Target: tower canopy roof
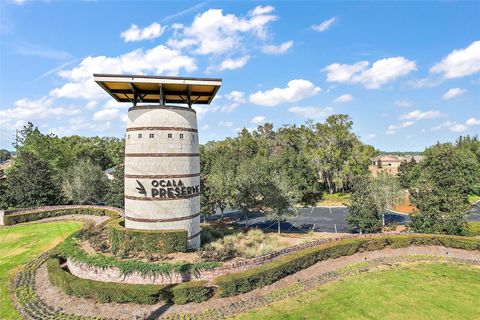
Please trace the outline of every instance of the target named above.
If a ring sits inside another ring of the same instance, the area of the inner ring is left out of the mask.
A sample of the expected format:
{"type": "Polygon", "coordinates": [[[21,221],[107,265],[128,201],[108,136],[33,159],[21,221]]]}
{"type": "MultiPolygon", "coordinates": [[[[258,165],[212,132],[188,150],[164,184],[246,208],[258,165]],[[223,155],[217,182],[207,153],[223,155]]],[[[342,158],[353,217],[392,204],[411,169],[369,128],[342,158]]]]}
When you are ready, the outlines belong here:
{"type": "Polygon", "coordinates": [[[214,78],[201,78],[160,76],[130,75],[105,74],[94,74],[94,80],[118,102],[132,102],[135,106],[137,102],[166,104],[169,103],[184,103],[190,106],[193,104],[210,104],[222,83],[222,79],[214,78]]]}

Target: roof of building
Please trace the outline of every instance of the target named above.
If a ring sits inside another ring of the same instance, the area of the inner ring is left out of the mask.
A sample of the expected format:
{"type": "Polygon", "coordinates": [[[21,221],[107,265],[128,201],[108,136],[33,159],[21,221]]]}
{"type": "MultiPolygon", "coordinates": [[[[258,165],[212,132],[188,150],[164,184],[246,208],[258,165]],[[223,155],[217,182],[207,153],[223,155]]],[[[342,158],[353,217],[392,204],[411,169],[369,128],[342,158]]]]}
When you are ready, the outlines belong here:
{"type": "Polygon", "coordinates": [[[131,102],[135,105],[137,102],[144,103],[161,103],[159,104],[174,103],[187,104],[190,106],[193,104],[210,104],[222,83],[222,79],[216,78],[204,78],[182,77],[133,75],[105,74],[94,74],[94,80],[118,102],[131,102]]]}

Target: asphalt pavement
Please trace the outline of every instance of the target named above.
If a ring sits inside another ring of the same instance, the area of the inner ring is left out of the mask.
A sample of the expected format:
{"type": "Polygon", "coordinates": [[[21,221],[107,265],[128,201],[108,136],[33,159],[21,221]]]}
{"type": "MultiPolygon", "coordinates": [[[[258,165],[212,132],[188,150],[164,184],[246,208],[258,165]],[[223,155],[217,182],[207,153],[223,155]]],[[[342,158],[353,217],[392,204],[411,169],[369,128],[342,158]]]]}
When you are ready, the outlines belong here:
{"type": "MultiPolygon", "coordinates": [[[[346,221],[347,211],[347,207],[308,207],[299,209],[299,215],[285,222],[281,223],[281,230],[291,232],[306,232],[310,231],[325,232],[349,232],[346,221]]],[[[253,228],[258,228],[266,230],[277,230],[277,223],[269,220],[266,216],[260,213],[250,215],[248,223],[253,228]]],[[[410,218],[408,215],[396,212],[387,212],[385,216],[387,223],[395,222],[399,224],[404,224],[410,222],[410,218]]],[[[242,214],[238,211],[233,210],[225,212],[225,217],[232,218],[236,221],[235,223],[241,226],[245,225],[245,220],[242,214]]],[[[472,208],[467,216],[467,220],[480,222],[480,203],[476,203],[472,208]]],[[[215,220],[221,216],[217,213],[207,220],[215,220]]]]}

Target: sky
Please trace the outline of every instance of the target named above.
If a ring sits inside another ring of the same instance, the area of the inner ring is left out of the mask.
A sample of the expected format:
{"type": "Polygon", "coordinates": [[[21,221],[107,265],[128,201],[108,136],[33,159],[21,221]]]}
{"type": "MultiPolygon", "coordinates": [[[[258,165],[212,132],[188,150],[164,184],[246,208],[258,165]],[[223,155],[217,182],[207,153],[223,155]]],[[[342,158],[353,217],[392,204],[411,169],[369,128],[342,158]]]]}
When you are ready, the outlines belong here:
{"type": "Polygon", "coordinates": [[[349,114],[354,124],[353,129],[362,141],[384,151],[419,151],[437,142],[453,141],[459,136],[480,134],[480,1],[405,2],[397,1],[338,2],[290,1],[267,2],[215,1],[196,2],[184,1],[65,1],[1,0],[0,5],[0,148],[12,149],[15,131],[30,121],[44,132],[58,135],[109,136],[124,137],[127,110],[130,104],[116,102],[93,81],[93,73],[139,74],[222,78],[224,83],[210,106],[196,106],[200,143],[236,135],[241,128],[253,129],[266,122],[273,123],[276,129],[284,125],[302,125],[306,120],[323,121],[331,114],[349,114]]]}

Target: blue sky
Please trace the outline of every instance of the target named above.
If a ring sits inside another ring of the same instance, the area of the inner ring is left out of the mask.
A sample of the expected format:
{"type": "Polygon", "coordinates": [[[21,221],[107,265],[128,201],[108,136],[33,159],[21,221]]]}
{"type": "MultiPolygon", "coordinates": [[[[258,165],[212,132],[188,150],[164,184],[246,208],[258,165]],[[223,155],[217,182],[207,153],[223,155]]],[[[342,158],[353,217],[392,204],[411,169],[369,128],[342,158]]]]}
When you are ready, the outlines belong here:
{"type": "Polygon", "coordinates": [[[123,136],[126,111],[129,105],[116,103],[93,82],[92,73],[112,73],[214,77],[223,78],[223,85],[212,105],[197,107],[201,143],[235,135],[239,128],[253,128],[266,121],[278,128],[284,124],[301,124],[308,120],[322,121],[331,113],[348,113],[354,121],[354,129],[363,141],[383,150],[421,150],[438,141],[453,141],[460,135],[480,133],[480,2],[298,2],[216,2],[42,1],[0,1],[0,148],[11,148],[15,130],[30,120],[43,131],[60,135],[123,136]]]}

